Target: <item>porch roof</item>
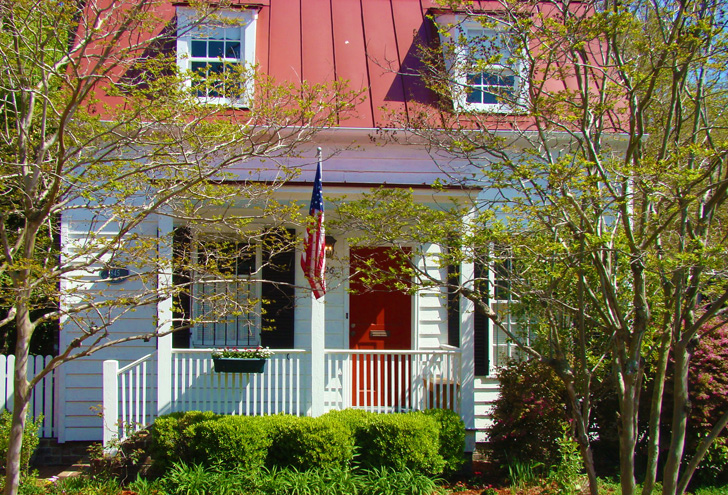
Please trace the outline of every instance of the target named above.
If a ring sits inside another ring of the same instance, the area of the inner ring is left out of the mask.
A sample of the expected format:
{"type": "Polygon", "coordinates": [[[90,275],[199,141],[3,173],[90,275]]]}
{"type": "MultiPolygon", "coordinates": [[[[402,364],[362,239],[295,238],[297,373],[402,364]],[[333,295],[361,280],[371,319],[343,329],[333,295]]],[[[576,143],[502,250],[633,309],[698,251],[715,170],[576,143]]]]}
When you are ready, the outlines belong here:
{"type": "MultiPolygon", "coordinates": [[[[337,185],[371,187],[379,185],[411,187],[428,187],[439,181],[447,186],[461,188],[465,175],[456,171],[450,172],[443,171],[433,161],[428,167],[423,167],[421,163],[417,164],[393,160],[381,160],[368,164],[365,169],[361,166],[364,164],[331,158],[323,162],[323,179],[326,185],[337,185]]],[[[289,170],[294,169],[297,175],[286,180],[286,173],[274,164],[263,166],[247,163],[231,167],[226,171],[234,175],[231,180],[263,182],[272,182],[285,180],[290,184],[312,184],[314,178],[316,163],[310,163],[289,166],[289,170]]]]}

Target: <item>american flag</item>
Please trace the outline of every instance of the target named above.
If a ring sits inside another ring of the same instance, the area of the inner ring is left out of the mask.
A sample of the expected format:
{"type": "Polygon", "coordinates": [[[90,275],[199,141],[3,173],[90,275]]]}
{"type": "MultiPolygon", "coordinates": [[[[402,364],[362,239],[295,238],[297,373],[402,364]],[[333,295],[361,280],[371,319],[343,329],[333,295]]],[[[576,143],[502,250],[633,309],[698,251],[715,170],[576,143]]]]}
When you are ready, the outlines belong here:
{"type": "Polygon", "coordinates": [[[309,214],[314,219],[307,228],[304,239],[304,248],[301,260],[301,265],[305,275],[312,289],[316,299],[323,297],[326,292],[325,279],[325,240],[324,217],[324,208],[322,190],[322,180],[321,153],[319,148],[319,157],[310,205],[309,214]]]}

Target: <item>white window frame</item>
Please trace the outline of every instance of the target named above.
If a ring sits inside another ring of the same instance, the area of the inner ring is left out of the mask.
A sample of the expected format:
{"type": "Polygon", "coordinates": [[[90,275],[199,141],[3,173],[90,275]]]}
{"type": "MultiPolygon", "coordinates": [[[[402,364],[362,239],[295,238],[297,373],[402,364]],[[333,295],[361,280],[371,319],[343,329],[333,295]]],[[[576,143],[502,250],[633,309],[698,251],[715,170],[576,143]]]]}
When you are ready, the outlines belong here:
{"type": "MultiPolygon", "coordinates": [[[[513,276],[511,262],[510,248],[504,247],[491,246],[491,252],[492,256],[487,273],[488,281],[490,306],[494,312],[501,316],[501,323],[512,333],[518,335],[524,332],[524,324],[511,314],[510,306],[518,301],[513,297],[510,285],[513,276]],[[506,271],[499,270],[499,265],[506,263],[506,271]]],[[[488,361],[489,365],[488,376],[494,376],[499,368],[505,364],[509,359],[525,359],[526,355],[508,336],[505,332],[491,322],[488,326],[488,361]]],[[[526,343],[530,345],[530,333],[525,335],[526,343]]]]}
{"type": "Polygon", "coordinates": [[[490,74],[510,76],[514,77],[512,100],[494,103],[468,102],[468,96],[474,87],[468,80],[470,74],[469,69],[473,64],[473,50],[461,43],[478,38],[488,40],[492,39],[494,47],[499,38],[504,39],[509,35],[506,23],[487,19],[494,26],[485,28],[476,18],[453,14],[438,16],[437,22],[442,28],[440,35],[442,45],[454,48],[445,52],[445,67],[452,78],[451,89],[454,108],[459,111],[469,111],[500,114],[521,114],[527,111],[528,91],[527,66],[525,60],[525,53],[514,53],[503,49],[499,60],[484,66],[480,74],[490,74]]]}
{"type": "MultiPolygon", "coordinates": [[[[203,321],[195,323],[191,331],[190,346],[194,348],[249,347],[256,347],[260,345],[262,323],[261,308],[262,286],[259,268],[261,264],[262,252],[259,245],[255,249],[255,265],[252,275],[233,274],[228,278],[218,278],[196,274],[192,286],[192,317],[194,322],[206,314],[205,305],[215,304],[213,300],[208,302],[206,296],[212,293],[217,293],[222,289],[228,294],[238,290],[241,283],[247,285],[245,293],[249,294],[256,302],[254,308],[250,313],[241,315],[231,315],[219,321],[203,321]],[[248,336],[244,341],[240,340],[245,332],[248,336]],[[208,291],[211,286],[213,292],[208,291]]],[[[195,263],[199,262],[201,252],[197,251],[193,253],[195,263]]],[[[213,309],[212,314],[217,312],[213,309]]],[[[235,301],[241,303],[244,301],[235,301]]]]}
{"type": "MultiPolygon", "coordinates": [[[[224,29],[239,29],[241,46],[239,59],[234,58],[192,57],[192,40],[204,37],[204,29],[210,30],[214,28],[214,18],[207,22],[200,22],[198,13],[195,9],[186,7],[177,7],[177,64],[182,74],[189,74],[193,62],[224,62],[241,65],[245,73],[252,72],[255,64],[255,52],[256,30],[258,11],[253,9],[231,9],[215,13],[214,17],[233,22],[224,29]],[[195,36],[202,32],[202,36],[195,36]]],[[[202,103],[245,108],[249,108],[252,103],[252,96],[254,92],[253,78],[248,77],[244,83],[243,94],[241,98],[232,99],[228,97],[197,96],[202,103]]],[[[192,91],[192,81],[188,77],[184,85],[192,91]]]]}

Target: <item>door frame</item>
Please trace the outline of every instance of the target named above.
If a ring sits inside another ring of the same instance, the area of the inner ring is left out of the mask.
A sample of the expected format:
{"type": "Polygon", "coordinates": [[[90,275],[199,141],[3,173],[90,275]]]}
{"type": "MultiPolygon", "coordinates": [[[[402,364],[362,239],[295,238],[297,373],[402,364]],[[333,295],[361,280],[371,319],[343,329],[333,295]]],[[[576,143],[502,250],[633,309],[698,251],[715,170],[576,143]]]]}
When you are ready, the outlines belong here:
{"type": "MultiPolygon", "coordinates": [[[[346,270],[347,275],[344,288],[348,296],[344,299],[345,322],[345,330],[344,341],[347,349],[351,349],[350,330],[351,299],[352,295],[349,291],[350,290],[351,270],[351,262],[349,261],[346,266],[342,266],[342,270],[346,270]]],[[[410,297],[410,350],[415,350],[419,349],[418,321],[419,309],[419,295],[415,294],[410,297]]],[[[350,259],[351,251],[351,247],[347,238],[345,241],[344,249],[350,259]]],[[[416,263],[420,262],[419,257],[415,258],[416,263]]]]}

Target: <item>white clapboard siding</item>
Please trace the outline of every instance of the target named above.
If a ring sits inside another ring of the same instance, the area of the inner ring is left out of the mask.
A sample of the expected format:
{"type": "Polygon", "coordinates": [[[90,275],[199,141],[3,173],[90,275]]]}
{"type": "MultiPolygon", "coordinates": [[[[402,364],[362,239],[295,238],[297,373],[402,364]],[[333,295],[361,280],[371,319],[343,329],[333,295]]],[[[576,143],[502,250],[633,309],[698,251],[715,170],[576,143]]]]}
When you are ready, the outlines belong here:
{"type": "MultiPolygon", "coordinates": [[[[59,441],[96,441],[101,439],[104,431],[101,415],[103,361],[111,359],[116,360],[121,368],[155,351],[157,339],[137,340],[102,350],[92,355],[68,363],[59,369],[59,441]]],[[[108,328],[110,339],[123,339],[154,332],[159,309],[155,303],[126,308],[112,308],[104,315],[84,314],[80,320],[88,324],[98,321],[99,326],[114,321],[108,328]]],[[[95,238],[115,235],[119,226],[112,222],[106,224],[92,212],[81,208],[65,213],[61,221],[61,236],[64,255],[71,256],[79,249],[87,249],[95,238]]],[[[93,297],[97,301],[132,295],[142,288],[145,282],[134,277],[115,283],[109,283],[101,279],[100,271],[108,260],[102,257],[98,266],[87,270],[72,273],[61,281],[63,291],[70,293],[78,291],[86,297],[93,297]]],[[[144,381],[146,398],[145,413],[156,408],[156,365],[148,364],[144,381]]],[[[134,229],[129,235],[154,241],[158,235],[158,218],[152,215],[134,229]]],[[[64,349],[76,338],[82,336],[84,329],[77,326],[72,318],[63,323],[59,341],[60,348],[64,349]]],[[[64,297],[61,302],[64,308],[71,308],[80,301],[71,297],[64,297]]],[[[153,263],[146,267],[128,265],[122,262],[122,266],[141,272],[154,269],[153,263]]],[[[135,422],[136,409],[132,415],[123,420],[135,422]]],[[[128,380],[123,388],[128,394],[129,386],[128,380]]],[[[94,255],[92,248],[89,256],[94,255]]]]}
{"type": "MultiPolygon", "coordinates": [[[[33,390],[28,410],[29,418],[35,420],[40,417],[44,418],[37,434],[43,438],[53,438],[56,433],[54,426],[54,377],[55,373],[51,372],[39,382],[33,390]]],[[[15,355],[0,356],[0,399],[2,408],[12,412],[13,405],[14,383],[13,379],[15,362],[15,355]]],[[[52,358],[52,356],[29,356],[27,370],[27,375],[29,380],[36,376],[52,358]]]]}
{"type": "Polygon", "coordinates": [[[475,378],[475,416],[476,442],[483,442],[487,441],[487,430],[492,423],[492,408],[499,395],[499,387],[498,380],[492,376],[475,378]]]}
{"type": "MultiPolygon", "coordinates": [[[[416,307],[415,311],[417,335],[416,348],[421,349],[437,349],[444,345],[448,344],[447,317],[447,293],[442,289],[433,288],[419,292],[416,299],[416,307]]],[[[417,262],[420,269],[425,271],[436,280],[444,280],[447,275],[446,269],[438,266],[440,247],[434,244],[424,245],[424,256],[418,258],[417,262]]]]}

